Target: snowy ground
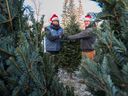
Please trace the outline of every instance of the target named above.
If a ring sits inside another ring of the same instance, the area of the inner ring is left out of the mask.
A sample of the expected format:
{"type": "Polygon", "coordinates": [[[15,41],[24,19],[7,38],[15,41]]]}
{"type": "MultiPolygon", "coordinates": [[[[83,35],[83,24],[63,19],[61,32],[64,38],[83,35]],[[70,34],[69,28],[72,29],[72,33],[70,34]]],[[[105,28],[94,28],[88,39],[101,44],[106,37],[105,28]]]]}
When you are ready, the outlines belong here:
{"type": "Polygon", "coordinates": [[[69,74],[64,70],[63,69],[59,69],[58,76],[60,78],[60,82],[63,82],[65,86],[66,85],[67,85],[71,87],[74,87],[74,92],[76,96],[94,96],[89,92],[87,91],[87,87],[83,79],[80,78],[78,74],[80,73],[77,71],[74,72],[72,77],[74,78],[71,79],[69,74]]]}

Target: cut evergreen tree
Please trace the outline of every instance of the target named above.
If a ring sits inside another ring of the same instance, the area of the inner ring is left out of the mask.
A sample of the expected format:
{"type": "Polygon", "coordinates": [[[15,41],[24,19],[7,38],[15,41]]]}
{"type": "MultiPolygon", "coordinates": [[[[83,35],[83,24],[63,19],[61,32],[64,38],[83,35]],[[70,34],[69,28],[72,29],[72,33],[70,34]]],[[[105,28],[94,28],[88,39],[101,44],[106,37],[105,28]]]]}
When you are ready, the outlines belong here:
{"type": "Polygon", "coordinates": [[[55,67],[51,56],[43,54],[40,54],[41,50],[41,41],[42,37],[40,31],[41,33],[41,26],[43,25],[43,21],[39,22],[35,21],[33,14],[29,7],[23,7],[23,4],[24,0],[1,0],[0,3],[0,55],[0,96],[74,96],[73,89],[63,85],[62,83],[59,83],[59,80],[56,75],[55,71],[55,67]],[[28,10],[28,14],[24,15],[24,11],[28,10]],[[30,26],[28,22],[32,21],[32,25],[30,26]]]}
{"type": "MultiPolygon", "coordinates": [[[[59,55],[59,57],[58,55],[60,61],[59,62],[59,66],[60,66],[65,69],[69,72],[71,72],[71,73],[76,70],[77,70],[78,67],[80,63],[81,58],[80,49],[80,45],[79,41],[80,43],[79,39],[78,41],[70,41],[66,40],[68,41],[65,40],[63,43],[63,47],[59,55]]],[[[68,24],[66,28],[65,26],[65,34],[68,35],[72,35],[77,33],[80,32],[79,24],[76,22],[75,15],[72,15],[70,18],[69,24],[68,24]]]]}
{"type": "Polygon", "coordinates": [[[101,26],[101,28],[98,28],[95,32],[97,35],[96,54],[95,60],[93,61],[88,60],[90,59],[85,59],[82,64],[81,69],[82,74],[85,79],[90,90],[94,95],[95,96],[128,96],[128,52],[128,48],[127,39],[126,37],[128,33],[128,27],[126,27],[128,24],[128,19],[127,21],[128,15],[128,10],[127,12],[128,5],[128,1],[126,0],[108,0],[92,0],[100,3],[100,5],[103,5],[103,12],[99,13],[97,19],[100,20],[104,20],[101,26]]]}
{"type": "MultiPolygon", "coordinates": [[[[74,41],[76,40],[72,41],[64,40],[64,41],[62,40],[63,45],[62,49],[60,53],[57,57],[58,57],[58,66],[60,66],[60,67],[65,69],[70,73],[71,73],[70,75],[72,79],[72,72],[76,70],[77,70],[78,66],[79,66],[81,57],[80,50],[80,45],[79,41],[74,41]]],[[[75,7],[74,0],[65,0],[64,4],[63,15],[62,14],[64,21],[63,20],[64,31],[65,29],[64,34],[67,35],[72,35],[80,32],[81,31],[80,28],[79,24],[76,19],[76,14],[74,13],[75,7]]]]}

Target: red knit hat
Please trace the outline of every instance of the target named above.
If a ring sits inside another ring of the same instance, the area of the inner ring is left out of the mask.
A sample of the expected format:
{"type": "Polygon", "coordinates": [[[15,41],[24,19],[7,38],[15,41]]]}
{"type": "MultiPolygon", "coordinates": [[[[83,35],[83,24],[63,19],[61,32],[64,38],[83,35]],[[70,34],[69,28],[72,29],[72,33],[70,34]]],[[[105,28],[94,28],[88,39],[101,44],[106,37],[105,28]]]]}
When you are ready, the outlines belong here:
{"type": "Polygon", "coordinates": [[[86,15],[84,21],[89,20],[87,21],[91,21],[91,17],[92,18],[90,15],[86,15]]]}
{"type": "Polygon", "coordinates": [[[50,19],[50,22],[53,22],[55,20],[59,21],[59,19],[57,15],[55,14],[54,13],[50,19]]]}

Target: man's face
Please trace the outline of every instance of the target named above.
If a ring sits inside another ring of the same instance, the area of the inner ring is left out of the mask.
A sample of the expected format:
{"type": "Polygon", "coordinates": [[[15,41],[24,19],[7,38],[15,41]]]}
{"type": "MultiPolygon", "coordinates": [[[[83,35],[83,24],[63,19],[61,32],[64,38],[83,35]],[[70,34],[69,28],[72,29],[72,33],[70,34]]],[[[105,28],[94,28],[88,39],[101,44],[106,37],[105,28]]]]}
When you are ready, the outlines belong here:
{"type": "Polygon", "coordinates": [[[59,25],[59,21],[55,20],[51,22],[55,25],[59,25]]]}
{"type": "Polygon", "coordinates": [[[88,27],[89,26],[91,22],[89,20],[85,20],[87,21],[84,21],[85,27],[88,27]]]}

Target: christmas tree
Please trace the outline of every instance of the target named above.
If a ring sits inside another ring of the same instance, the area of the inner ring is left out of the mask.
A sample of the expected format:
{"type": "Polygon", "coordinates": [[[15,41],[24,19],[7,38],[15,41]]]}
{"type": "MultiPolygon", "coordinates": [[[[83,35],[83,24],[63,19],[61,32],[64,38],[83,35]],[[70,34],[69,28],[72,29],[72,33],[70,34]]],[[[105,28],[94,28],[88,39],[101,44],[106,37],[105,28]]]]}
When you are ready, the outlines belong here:
{"type": "MultiPolygon", "coordinates": [[[[61,67],[65,69],[69,72],[73,72],[73,71],[77,70],[78,67],[80,63],[81,56],[80,51],[80,47],[79,40],[77,41],[71,41],[68,40],[64,41],[62,50],[61,51],[59,55],[59,59],[60,61],[59,63],[61,67]]],[[[80,32],[79,26],[77,22],[75,20],[75,15],[73,15],[72,17],[71,15],[70,22],[67,26],[66,28],[65,26],[65,34],[68,35],[72,35],[76,33],[80,32]]]]}
{"type": "Polygon", "coordinates": [[[33,12],[30,7],[23,7],[24,0],[1,0],[0,3],[0,96],[74,96],[73,89],[72,89],[67,86],[63,86],[63,84],[58,82],[60,81],[59,80],[55,72],[55,67],[53,63],[52,59],[53,58],[48,55],[44,54],[41,53],[41,40],[42,42],[41,28],[43,25],[43,17],[45,16],[42,16],[42,21],[38,22],[34,19],[33,12]],[[25,13],[26,10],[28,14],[23,14],[25,13]],[[29,22],[33,23],[31,24],[31,26],[29,22]]]}
{"type": "Polygon", "coordinates": [[[92,61],[87,58],[82,62],[81,69],[82,75],[85,79],[87,84],[90,89],[90,90],[94,95],[95,96],[127,96],[128,94],[128,45],[126,36],[128,36],[128,27],[125,26],[128,26],[128,10],[127,12],[128,6],[128,1],[126,0],[108,0],[92,0],[99,2],[99,4],[103,9],[103,11],[97,15],[97,20],[103,20],[103,22],[100,27],[101,28],[96,28],[98,29],[94,31],[97,35],[97,40],[95,48],[96,48],[96,56],[94,61],[92,61]]]}
{"type": "MultiPolygon", "coordinates": [[[[74,41],[64,40],[63,43],[63,47],[59,55],[58,54],[59,61],[58,65],[63,68],[67,70],[70,74],[71,78],[72,78],[72,72],[76,70],[77,70],[78,66],[79,66],[81,57],[80,54],[80,46],[79,41],[74,41]]],[[[68,36],[68,35],[72,35],[77,33],[81,31],[79,25],[79,24],[76,20],[76,16],[74,12],[75,8],[74,10],[75,5],[74,4],[74,0],[70,0],[69,4],[67,5],[69,6],[64,6],[64,11],[66,7],[71,10],[67,10],[69,11],[65,13],[65,10],[63,14],[64,14],[69,17],[67,18],[69,19],[65,19],[69,21],[66,22],[66,25],[65,22],[63,22],[64,24],[64,31],[65,29],[64,33],[65,32],[64,34],[68,36]]]]}

